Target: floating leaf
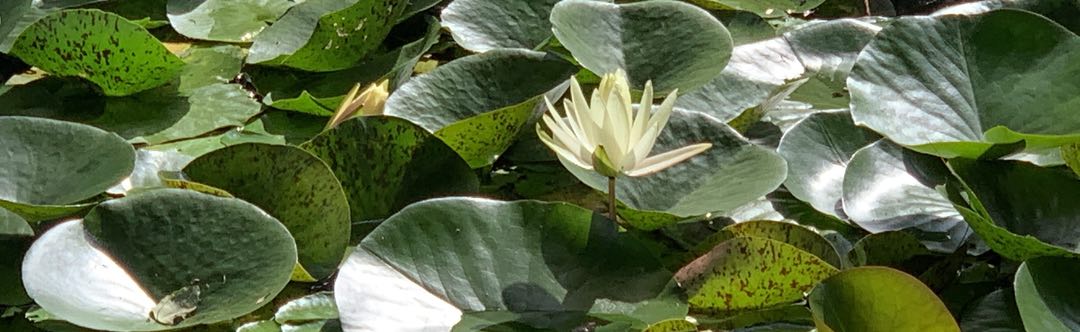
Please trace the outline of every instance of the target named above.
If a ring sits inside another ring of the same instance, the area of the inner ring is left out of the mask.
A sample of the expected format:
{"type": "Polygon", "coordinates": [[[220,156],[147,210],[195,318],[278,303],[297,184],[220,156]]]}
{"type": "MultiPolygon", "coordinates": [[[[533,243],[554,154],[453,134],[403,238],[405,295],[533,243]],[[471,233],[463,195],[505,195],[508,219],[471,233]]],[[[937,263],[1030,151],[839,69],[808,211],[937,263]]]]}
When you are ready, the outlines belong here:
{"type": "Polygon", "coordinates": [[[352,221],[361,221],[385,218],[409,204],[423,199],[447,195],[477,192],[478,180],[466,163],[443,142],[420,127],[398,118],[376,116],[351,119],[305,143],[301,147],[317,156],[327,163],[341,182],[349,201],[352,221]]]}
{"type": "MultiPolygon", "coordinates": [[[[169,296],[186,288],[191,295],[198,288],[197,308],[178,323],[178,327],[218,322],[246,314],[266,304],[285,286],[296,259],[296,246],[284,226],[255,206],[237,199],[216,197],[184,190],[162,189],[102,203],[89,213],[85,219],[66,222],[52,228],[34,243],[25,258],[23,280],[30,295],[41,306],[58,317],[88,328],[111,330],[148,330],[165,328],[149,318],[149,313],[169,296]]],[[[166,311],[179,314],[192,305],[185,300],[174,310],[166,311]]]]}
{"type": "Polygon", "coordinates": [[[963,181],[962,191],[966,194],[965,201],[956,206],[971,227],[990,248],[1005,257],[1018,261],[1041,256],[1076,256],[1080,251],[1075,220],[1080,214],[1080,206],[1061,197],[1080,197],[1080,182],[1072,174],[1062,170],[1041,168],[1028,163],[1011,161],[975,161],[963,159],[953,159],[948,164],[955,175],[963,181]]]}
{"type": "Polygon", "coordinates": [[[217,45],[215,46],[194,46],[186,50],[182,55],[185,65],[180,75],[180,84],[177,90],[182,93],[189,93],[198,88],[218,83],[228,83],[241,72],[245,50],[237,46],[231,45],[217,45]]]}
{"type": "MultiPolygon", "coordinates": [[[[453,324],[457,319],[454,307],[467,312],[487,312],[508,314],[519,323],[536,327],[566,330],[583,322],[585,314],[599,298],[631,303],[656,297],[664,289],[671,277],[641,244],[617,232],[613,223],[590,211],[572,205],[531,201],[503,202],[472,198],[446,198],[426,201],[412,205],[385,221],[365,239],[343,268],[335,288],[343,325],[352,328],[387,322],[370,319],[386,315],[401,317],[396,309],[379,306],[378,302],[400,303],[401,299],[374,301],[386,286],[361,279],[366,260],[373,259],[391,268],[388,272],[405,276],[417,285],[407,286],[418,291],[421,287],[434,296],[413,295],[428,299],[421,303],[435,302],[433,297],[444,299],[451,307],[444,303],[423,305],[438,312],[422,316],[442,324],[453,324]]],[[[414,315],[410,314],[405,326],[415,326],[414,315]]]]}
{"type": "Polygon", "coordinates": [[[733,238],[740,237],[753,237],[764,238],[786,243],[816,256],[837,268],[844,267],[838,252],[829,241],[811,229],[793,223],[761,220],[738,223],[728,226],[702,241],[695,247],[694,254],[699,255],[709,252],[713,247],[733,238]]]}
{"type": "Polygon", "coordinates": [[[59,76],[76,76],[84,78],[98,85],[106,95],[113,96],[129,95],[162,85],[177,75],[183,63],[143,28],[115,14],[94,10],[80,10],[58,11],[39,20],[25,30],[14,43],[10,52],[29,64],[59,76]]]}
{"type": "Polygon", "coordinates": [[[691,307],[697,310],[725,312],[765,308],[798,300],[818,282],[836,273],[837,269],[825,261],[812,254],[778,241],[755,237],[737,237],[718,245],[703,256],[683,267],[675,277],[682,287],[687,290],[691,307]]]}
{"type": "Polygon", "coordinates": [[[539,96],[559,86],[577,69],[571,64],[551,55],[527,50],[501,49],[461,58],[441,66],[429,73],[415,77],[390,96],[385,107],[385,114],[406,119],[441,137],[467,160],[472,167],[481,167],[489,164],[511,144],[532,114],[533,107],[539,100],[539,96]]]}
{"type": "Polygon", "coordinates": [[[299,263],[312,279],[320,279],[330,275],[343,258],[350,233],[349,203],[341,184],[327,165],[317,157],[299,148],[281,145],[255,144],[240,144],[214,151],[193,160],[183,170],[192,180],[218,188],[258,206],[286,226],[296,241],[299,263]]]}
{"type": "Polygon", "coordinates": [[[879,136],[871,131],[855,126],[848,113],[821,113],[812,115],[799,122],[783,136],[777,151],[789,163],[788,176],[784,184],[794,196],[810,204],[819,211],[837,217],[846,217],[842,204],[844,175],[851,157],[857,150],[878,140],[879,136]]]}
{"type": "Polygon", "coordinates": [[[1024,143],[1021,147],[1038,150],[1080,140],[1080,120],[1073,112],[1080,104],[1074,93],[1080,86],[1075,77],[1080,70],[1080,37],[1041,16],[1019,10],[999,10],[976,16],[902,17],[882,30],[860,55],[848,81],[852,99],[852,113],[856,123],[871,128],[898,143],[919,151],[944,157],[977,158],[987,153],[996,144],[1024,143]]]}
{"type": "Polygon", "coordinates": [[[968,305],[963,312],[959,323],[962,331],[1024,332],[1023,321],[1017,308],[1017,303],[1012,289],[999,289],[988,294],[968,305]]]}
{"type": "Polygon", "coordinates": [[[830,331],[960,331],[957,323],[938,297],[917,279],[900,271],[883,267],[859,267],[841,272],[819,284],[809,295],[809,301],[818,330],[830,331]]]}
{"type": "Polygon", "coordinates": [[[274,24],[260,33],[255,39],[246,63],[255,64],[280,65],[310,71],[332,71],[351,67],[380,45],[405,7],[405,0],[313,0],[300,3],[291,8],[274,24]]]}
{"type": "Polygon", "coordinates": [[[22,117],[1,117],[0,122],[0,184],[0,206],[22,215],[28,219],[37,220],[59,217],[85,208],[75,204],[92,198],[120,181],[132,171],[135,157],[133,148],[116,135],[91,127],[74,123],[45,119],[22,117]],[[67,208],[59,205],[74,205],[67,208]]]}
{"type": "Polygon", "coordinates": [[[706,11],[688,4],[674,1],[657,1],[617,4],[600,1],[568,0],[556,4],[551,12],[551,22],[560,43],[570,51],[583,67],[600,74],[609,73],[622,69],[627,73],[632,86],[641,87],[648,80],[652,80],[658,93],[679,89],[686,91],[702,86],[719,75],[730,57],[733,43],[730,35],[723,25],[706,11]]]}
{"type": "Polygon", "coordinates": [[[886,140],[881,140],[856,152],[848,165],[843,182],[844,208],[851,220],[864,229],[874,233],[908,229],[917,229],[925,233],[937,235],[935,239],[929,238],[921,239],[929,248],[941,252],[953,252],[973,234],[961,215],[945,195],[935,188],[944,185],[949,178],[949,173],[939,158],[910,151],[886,140]]]}
{"type": "Polygon", "coordinates": [[[473,0],[458,0],[450,3],[441,13],[442,20],[451,33],[455,41],[465,49],[480,53],[499,48],[512,48],[535,49],[553,37],[552,24],[549,20],[552,7],[561,0],[519,0],[497,1],[473,0]]]}
{"type": "Polygon", "coordinates": [[[1015,281],[1015,289],[1016,305],[1023,322],[1023,326],[1029,331],[1065,332],[1080,330],[1080,317],[1077,313],[1080,306],[1073,276],[1080,272],[1080,262],[1074,259],[1055,257],[1041,257],[1024,262],[1016,272],[1015,281]]]}
{"type": "Polygon", "coordinates": [[[170,0],[166,8],[171,26],[178,32],[188,38],[229,42],[251,42],[258,34],[295,4],[293,1],[280,0],[170,0]]]}
{"type": "Polygon", "coordinates": [[[763,17],[769,18],[773,18],[785,16],[791,13],[800,13],[809,11],[825,2],[825,0],[722,0],[688,0],[690,2],[709,9],[730,10],[730,9],[750,11],[763,17]]]}

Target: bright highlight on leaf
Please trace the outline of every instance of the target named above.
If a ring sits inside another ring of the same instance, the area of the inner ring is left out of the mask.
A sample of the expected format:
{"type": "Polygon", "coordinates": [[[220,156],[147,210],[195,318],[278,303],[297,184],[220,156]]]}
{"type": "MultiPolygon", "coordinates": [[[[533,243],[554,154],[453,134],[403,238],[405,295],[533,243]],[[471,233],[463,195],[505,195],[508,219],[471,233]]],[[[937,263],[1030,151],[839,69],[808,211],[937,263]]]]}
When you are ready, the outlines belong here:
{"type": "Polygon", "coordinates": [[[668,120],[674,108],[677,91],[670,92],[656,112],[652,112],[653,89],[651,81],[646,83],[640,106],[634,109],[626,74],[618,69],[615,73],[606,74],[588,103],[576,78],[571,79],[571,99],[564,99],[564,118],[545,97],[548,111],[542,120],[551,134],[546,133],[539,124],[536,130],[542,141],[557,154],[559,158],[586,169],[595,170],[608,177],[616,177],[621,174],[634,177],[648,175],[666,169],[705,151],[711,147],[712,143],[698,143],[656,155],[647,157],[668,120]],[[593,155],[599,151],[601,156],[593,155]]]}

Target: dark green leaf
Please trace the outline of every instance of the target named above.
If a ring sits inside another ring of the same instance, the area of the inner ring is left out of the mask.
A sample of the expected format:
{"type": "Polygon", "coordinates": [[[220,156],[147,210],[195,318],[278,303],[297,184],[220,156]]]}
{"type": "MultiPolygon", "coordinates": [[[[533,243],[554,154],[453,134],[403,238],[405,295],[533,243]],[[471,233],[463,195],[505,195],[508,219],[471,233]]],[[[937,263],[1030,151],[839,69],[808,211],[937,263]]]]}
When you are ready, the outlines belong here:
{"type": "Polygon", "coordinates": [[[442,12],[441,17],[445,25],[451,32],[456,42],[466,49],[476,52],[484,52],[499,48],[514,48],[535,49],[552,37],[552,23],[548,20],[552,7],[561,0],[510,0],[498,1],[476,0],[458,0],[450,3],[442,12]]]}
{"type": "Polygon", "coordinates": [[[296,3],[292,1],[284,0],[170,0],[166,8],[171,25],[178,32],[189,38],[229,42],[252,42],[260,31],[265,29],[287,10],[296,3]]]}
{"type": "Polygon", "coordinates": [[[822,282],[809,294],[809,301],[818,330],[825,331],[933,331],[960,332],[959,328],[952,316],[936,295],[916,278],[899,271],[883,267],[860,267],[844,271],[822,282]]]}

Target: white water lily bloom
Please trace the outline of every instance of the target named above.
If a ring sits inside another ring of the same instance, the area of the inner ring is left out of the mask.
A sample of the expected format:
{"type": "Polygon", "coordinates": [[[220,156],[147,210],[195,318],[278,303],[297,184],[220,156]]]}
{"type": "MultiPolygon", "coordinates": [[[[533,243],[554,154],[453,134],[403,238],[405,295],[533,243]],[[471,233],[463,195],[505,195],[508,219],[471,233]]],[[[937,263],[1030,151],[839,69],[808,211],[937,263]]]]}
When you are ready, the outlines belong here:
{"type": "Polygon", "coordinates": [[[631,176],[642,176],[658,172],[690,158],[710,148],[710,143],[694,144],[656,155],[647,158],[657,138],[666,125],[674,107],[677,91],[671,92],[654,113],[653,108],[653,90],[651,81],[647,82],[639,105],[636,111],[631,99],[631,95],[626,75],[622,70],[603,76],[599,87],[591,94],[591,102],[587,102],[579,83],[573,78],[571,84],[571,98],[563,101],[566,117],[560,115],[553,104],[545,98],[548,109],[542,120],[552,134],[548,134],[539,124],[537,130],[540,139],[563,160],[583,168],[596,171],[608,177],[615,177],[620,174],[631,176]]]}

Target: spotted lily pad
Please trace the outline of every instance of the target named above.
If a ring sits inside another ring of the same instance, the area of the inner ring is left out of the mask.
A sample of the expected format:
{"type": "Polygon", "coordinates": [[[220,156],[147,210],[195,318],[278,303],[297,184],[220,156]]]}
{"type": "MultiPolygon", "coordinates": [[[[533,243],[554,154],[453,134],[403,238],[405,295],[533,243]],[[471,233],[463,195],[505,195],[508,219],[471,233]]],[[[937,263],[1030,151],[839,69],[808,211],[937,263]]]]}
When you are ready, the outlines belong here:
{"type": "Polygon", "coordinates": [[[340,183],[330,168],[322,161],[313,155],[299,148],[282,145],[256,144],[240,144],[214,151],[193,160],[184,168],[184,172],[191,180],[225,190],[234,196],[255,204],[285,225],[296,240],[300,266],[305,270],[307,281],[324,278],[332,273],[343,258],[349,238],[349,203],[340,183]]]}
{"type": "Polygon", "coordinates": [[[116,14],[95,10],[80,9],[61,11],[48,15],[27,28],[14,43],[10,52],[29,64],[59,76],[76,76],[84,78],[99,86],[106,95],[113,96],[129,95],[159,86],[174,78],[179,72],[183,64],[181,60],[171,53],[142,27],[116,14]]]}
{"type": "Polygon", "coordinates": [[[818,282],[838,272],[837,268],[813,254],[776,240],[754,237],[736,237],[718,245],[704,255],[679,270],[674,277],[688,293],[691,309],[719,312],[726,312],[765,308],[798,300],[818,282]]]}

